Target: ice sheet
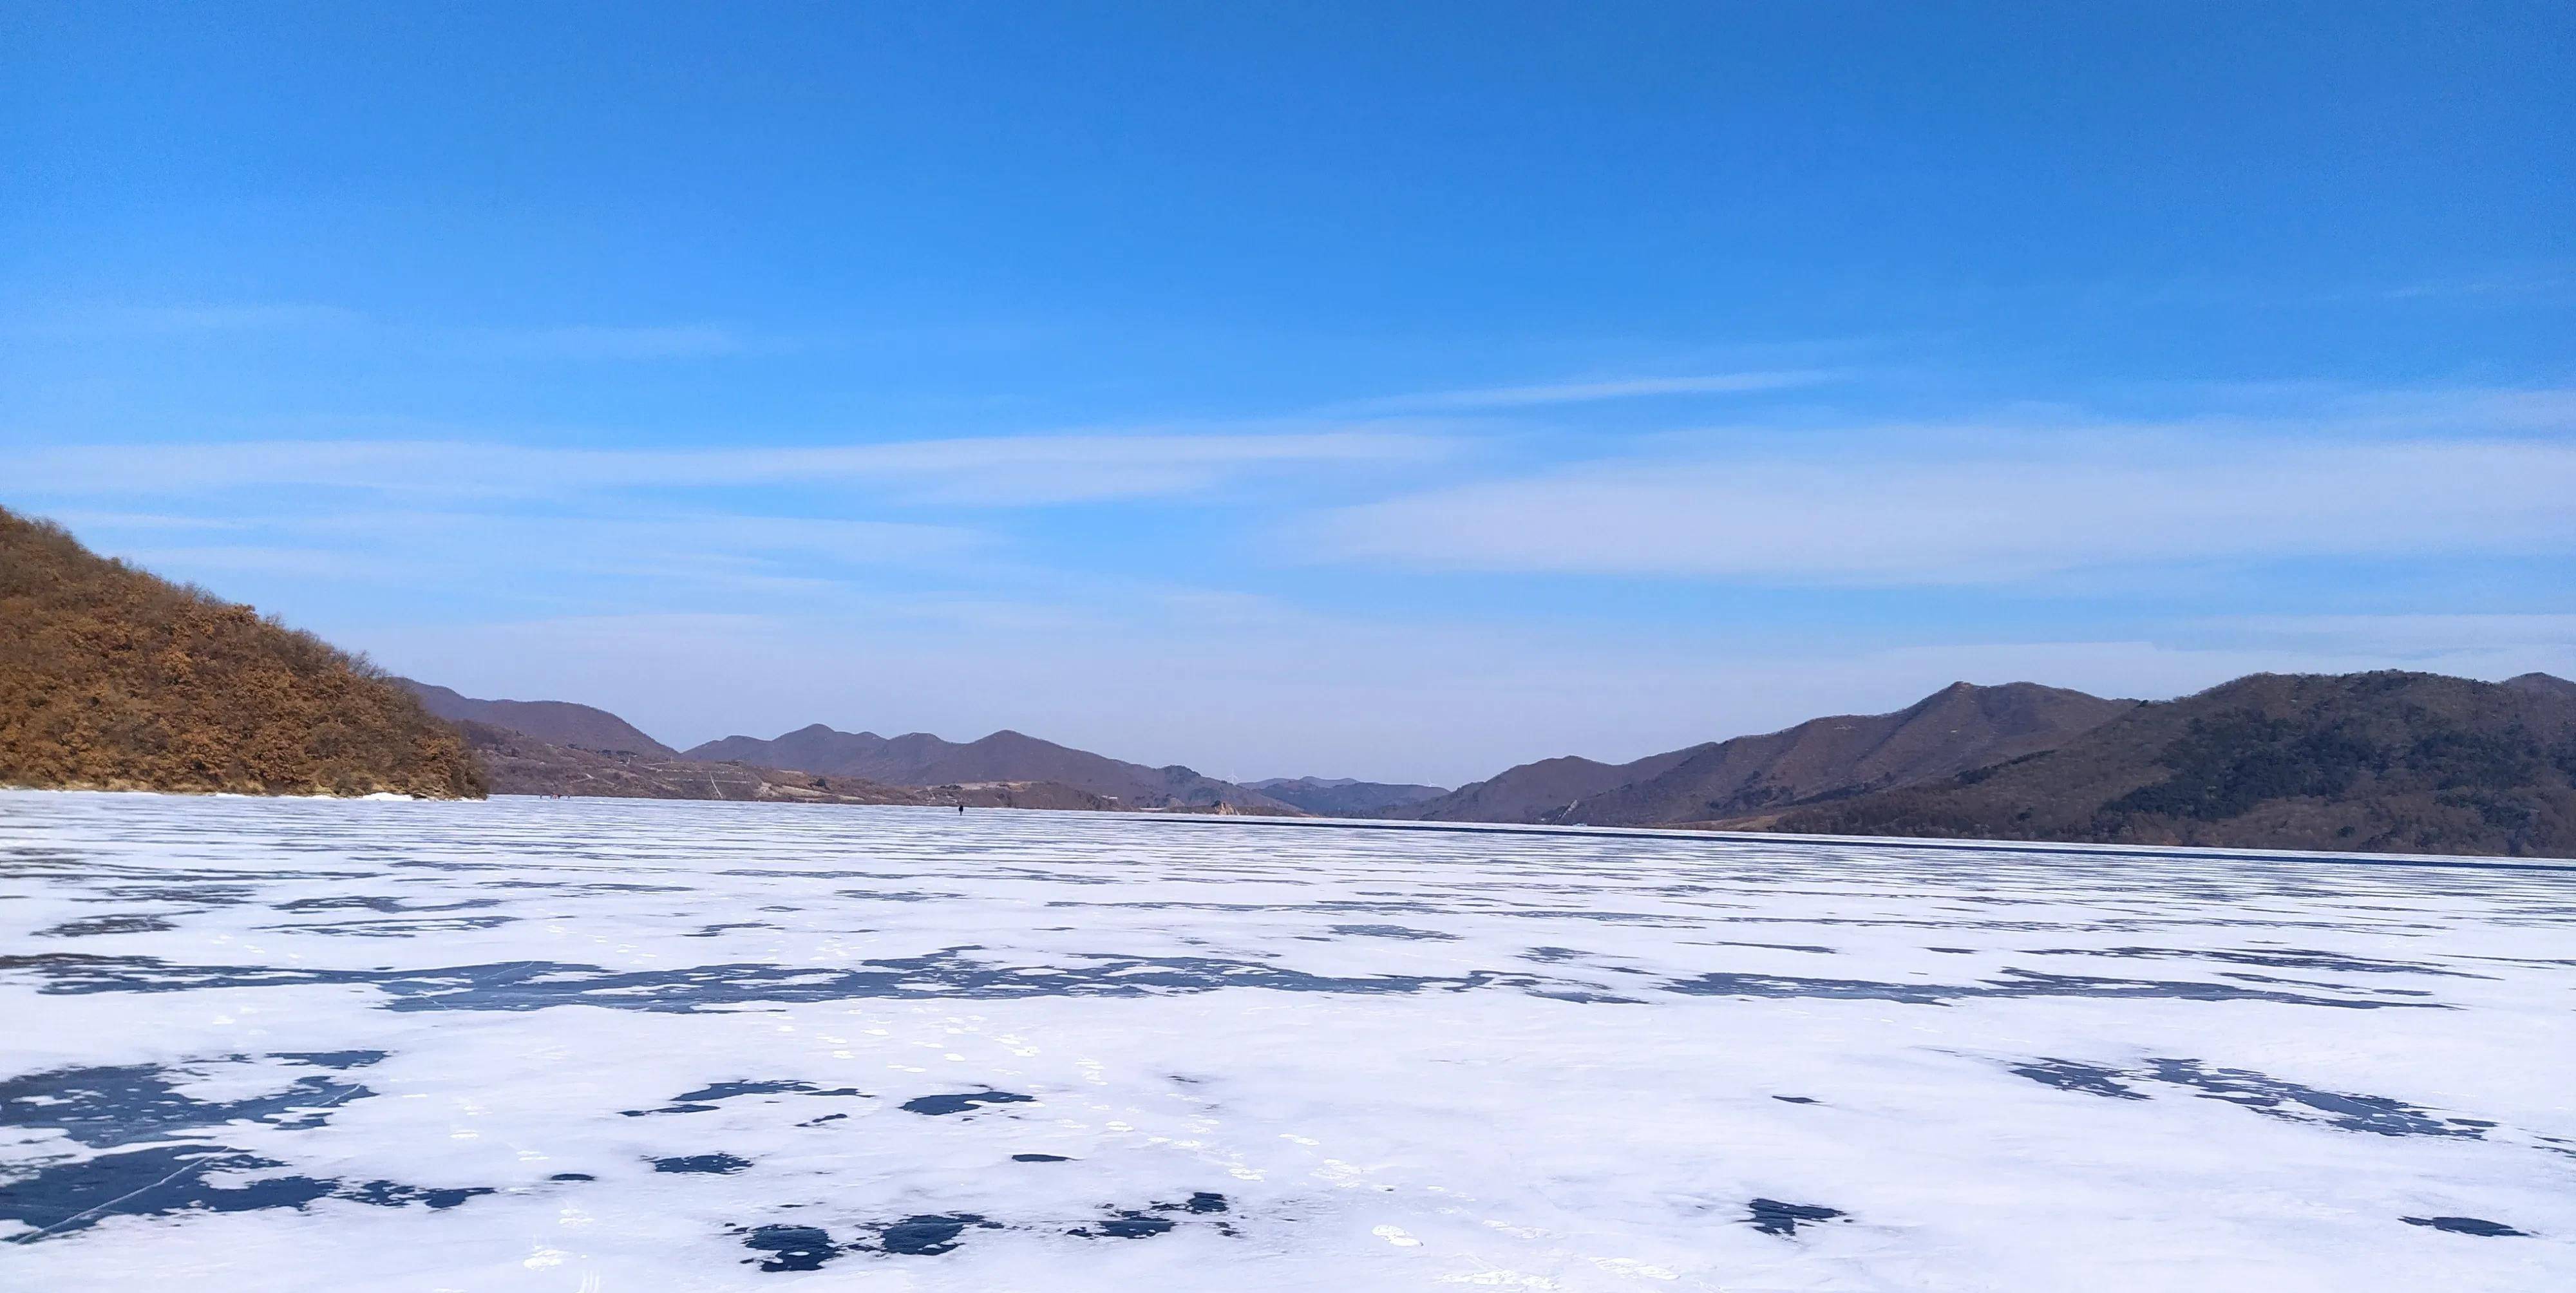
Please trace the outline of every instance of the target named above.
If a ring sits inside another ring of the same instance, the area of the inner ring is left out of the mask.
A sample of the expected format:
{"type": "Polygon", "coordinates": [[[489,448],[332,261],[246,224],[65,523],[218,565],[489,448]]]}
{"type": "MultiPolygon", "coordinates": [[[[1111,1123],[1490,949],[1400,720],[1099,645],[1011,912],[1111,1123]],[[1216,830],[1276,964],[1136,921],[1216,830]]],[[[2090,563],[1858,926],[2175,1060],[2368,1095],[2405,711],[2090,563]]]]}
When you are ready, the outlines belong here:
{"type": "Polygon", "coordinates": [[[621,801],[335,802],[0,792],[0,1227],[0,1287],[336,1289],[1982,1289],[2532,1289],[2576,1287],[2576,868],[1378,828],[1028,812],[621,801]]]}

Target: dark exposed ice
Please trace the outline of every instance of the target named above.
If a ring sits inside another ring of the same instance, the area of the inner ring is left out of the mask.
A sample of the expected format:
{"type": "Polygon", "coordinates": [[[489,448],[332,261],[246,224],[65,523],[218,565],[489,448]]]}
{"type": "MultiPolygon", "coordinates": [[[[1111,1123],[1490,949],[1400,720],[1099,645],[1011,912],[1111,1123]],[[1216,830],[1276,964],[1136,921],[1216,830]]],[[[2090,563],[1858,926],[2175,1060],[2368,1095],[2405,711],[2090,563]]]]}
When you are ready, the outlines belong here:
{"type": "Polygon", "coordinates": [[[863,1096],[862,1092],[850,1087],[823,1089],[801,1080],[762,1080],[718,1082],[696,1090],[682,1093],[673,1099],[684,1102],[718,1101],[745,1095],[781,1093],[796,1093],[830,1097],[863,1096]]]}
{"type": "Polygon", "coordinates": [[[404,1185],[378,1180],[340,1190],[336,1196],[378,1206],[399,1206],[413,1202],[423,1203],[432,1210],[442,1210],[460,1205],[471,1198],[496,1193],[488,1187],[447,1188],[443,1189],[404,1185]]]}
{"type": "Polygon", "coordinates": [[[2274,1116],[2320,1121],[2338,1128],[2390,1136],[2423,1136],[2481,1138],[2485,1122],[2444,1120],[2423,1109],[2387,1097],[2329,1092],[2239,1069],[2209,1068],[2191,1059],[2158,1059],[2150,1061],[2153,1079],[2196,1089],[2202,1097],[2235,1103],[2274,1116]]]}
{"type": "Polygon", "coordinates": [[[779,928],[769,922],[728,922],[710,924],[681,936],[699,938],[715,937],[727,932],[742,929],[774,929],[779,928]]]}
{"type": "Polygon", "coordinates": [[[1035,1097],[1023,1094],[989,1090],[977,1092],[936,1094],[911,1099],[900,1106],[904,1111],[933,1116],[964,1113],[979,1110],[982,1106],[1035,1101],[1035,1097]]]}
{"type": "Polygon", "coordinates": [[[177,927],[173,922],[161,916],[144,914],[119,914],[75,919],[38,931],[38,936],[55,937],[74,937],[167,931],[177,927]]]}
{"type": "Polygon", "coordinates": [[[1087,1238],[1121,1238],[1126,1239],[1154,1237],[1171,1231],[1176,1223],[1171,1220],[1136,1211],[1127,1211],[1071,1229],[1066,1233],[1087,1238]]]}
{"type": "MultiPolygon", "coordinates": [[[[395,1208],[416,1203],[441,1211],[493,1191],[487,1187],[425,1187],[375,1179],[357,1184],[278,1171],[281,1162],[218,1142],[227,1125],[246,1124],[303,1132],[326,1125],[334,1108],[374,1094],[364,1086],[322,1076],[304,1076],[278,1091],[231,1100],[199,1100],[176,1089],[193,1074],[150,1064],[51,1070],[0,1081],[0,1126],[33,1131],[54,1131],[87,1148],[114,1150],[91,1157],[39,1159],[0,1188],[0,1218],[29,1226],[21,1241],[84,1230],[112,1216],[298,1208],[330,1198],[395,1208]]],[[[363,1066],[383,1058],[382,1051],[283,1053],[270,1058],[335,1069],[363,1066]]]]}
{"type": "Polygon", "coordinates": [[[345,1050],[328,1052],[277,1052],[271,1054],[271,1058],[338,1070],[367,1066],[382,1061],[389,1053],[381,1050],[345,1050]]]}
{"type": "MultiPolygon", "coordinates": [[[[1176,1215],[1215,1215],[1230,1212],[1231,1204],[1225,1195],[1210,1190],[1192,1193],[1183,1203],[1155,1202],[1143,1208],[1111,1209],[1110,1215],[1070,1229],[1066,1233],[1079,1237],[1132,1239],[1155,1237],[1172,1231],[1177,1225],[1176,1215]]],[[[1234,1234],[1234,1229],[1222,1221],[1216,1227],[1221,1233],[1234,1234]]]]}
{"type": "Polygon", "coordinates": [[[744,1246],[768,1255],[759,1260],[759,1269],[772,1272],[810,1271],[819,1269],[839,1253],[827,1231],[816,1227],[791,1225],[763,1225],[750,1231],[743,1240],[744,1246]]]}
{"type": "Polygon", "coordinates": [[[2119,1080],[2124,1075],[2120,1070],[2058,1059],[2043,1059],[2010,1068],[2011,1073],[2063,1090],[2076,1091],[2112,1098],[2144,1100],[2150,1097],[2119,1080]]]}
{"type": "Polygon", "coordinates": [[[976,1213],[960,1213],[917,1215],[878,1227],[878,1244],[883,1251],[892,1254],[925,1256],[938,1255],[954,1249],[960,1236],[969,1227],[1000,1228],[999,1224],[976,1213]]]}
{"type": "Polygon", "coordinates": [[[335,1106],[373,1094],[362,1085],[322,1076],[306,1076],[276,1092],[228,1101],[197,1100],[175,1089],[189,1075],[152,1064],[51,1070],[0,1081],[0,1127],[57,1129],[78,1143],[95,1148],[169,1139],[240,1120],[294,1130],[322,1126],[335,1106]]]}
{"type": "Polygon", "coordinates": [[[2528,1232],[2500,1223],[2479,1218],[2462,1216],[2402,1217],[2407,1224],[2432,1228],[2440,1231],[2484,1237],[2503,1237],[2526,1236],[2528,1232]]]}
{"type": "Polygon", "coordinates": [[[279,1207],[300,1208],[334,1193],[340,1183],[301,1175],[259,1175],[284,1163],[220,1147],[165,1145],[48,1165],[10,1181],[0,1192],[0,1220],[23,1222],[33,1230],[14,1237],[21,1242],[83,1230],[118,1215],[160,1215],[184,1211],[234,1212],[279,1207]],[[253,1178],[241,1184],[226,1184],[218,1177],[247,1173],[253,1178]]]}
{"type": "Polygon", "coordinates": [[[2049,1057],[2010,1068],[2011,1072],[2056,1088],[2121,1099],[2144,1100],[2151,1097],[2136,1084],[2154,1082],[2191,1089],[2197,1096],[2234,1103],[2272,1116],[2389,1136],[2427,1136],[2478,1139],[2495,1123],[2488,1120],[2442,1117],[2392,1098],[2325,1091],[2246,1070],[2208,1067],[2193,1059],[2157,1058],[2140,1068],[2120,1069],[2049,1057]]]}
{"type": "Polygon", "coordinates": [[[798,1080],[777,1079],[720,1082],[673,1097],[673,1103],[656,1109],[621,1110],[624,1116],[633,1117],[692,1113],[711,1111],[719,1107],[716,1102],[748,1095],[771,1094],[799,1094],[823,1097],[865,1097],[865,1093],[850,1087],[826,1089],[798,1080]]]}
{"type": "Polygon", "coordinates": [[[2387,1001],[2284,992],[2199,981],[2154,981],[2075,976],[2007,968],[1999,978],[1971,984],[1902,984],[1872,981],[1718,972],[1662,984],[1666,990],[1689,995],[1795,998],[1802,997],[1882,1000],[1915,1005],[1944,1005],[1963,1000],[2046,997],[2153,998],[2200,1001],[2262,1001],[2310,1006],[2361,1009],[2402,1007],[2445,1008],[2437,1003],[2387,1001]]]}
{"type": "Polygon", "coordinates": [[[445,903],[413,903],[396,896],[344,895],[329,897],[300,899],[274,904],[276,911],[305,912],[360,909],[386,914],[405,914],[486,908],[500,905],[500,900],[489,898],[467,898],[445,903]]]}
{"type": "Polygon", "coordinates": [[[1330,927],[1333,933],[1343,935],[1438,941],[1455,941],[1457,936],[1445,932],[1417,929],[1393,924],[1337,924],[1330,927]]]}
{"type": "Polygon", "coordinates": [[[1801,1223],[1819,1222],[1841,1218],[1845,1215],[1841,1210],[1823,1206],[1788,1203],[1766,1198],[1754,1198],[1748,1205],[1747,1222],[1766,1235],[1793,1236],[1801,1223]]]}
{"type": "Polygon", "coordinates": [[[2034,955],[2076,955],[2139,959],[2203,960],[2227,964],[2368,974],[2408,974],[2491,980],[2492,976],[2416,963],[2369,958],[2312,949],[2249,950],[2245,949],[2174,949],[2136,946],[2108,948],[2056,948],[2035,950],[2034,955]]]}
{"type": "Polygon", "coordinates": [[[1257,962],[1191,957],[1082,956],[1089,964],[1071,968],[991,965],[952,949],[924,956],[867,961],[871,969],[835,970],[743,963],[617,973],[598,966],[530,960],[416,970],[327,970],[261,966],[171,965],[156,958],[63,953],[0,957],[0,973],[35,974],[48,994],[185,991],[213,987],[367,984],[387,992],[391,1010],[531,1010],[570,1004],[682,1013],[754,1002],[804,1002],[859,998],[1125,996],[1240,988],[1329,993],[1401,993],[1539,984],[1529,977],[1479,972],[1453,977],[1398,975],[1343,977],[1316,975],[1257,962]]]}

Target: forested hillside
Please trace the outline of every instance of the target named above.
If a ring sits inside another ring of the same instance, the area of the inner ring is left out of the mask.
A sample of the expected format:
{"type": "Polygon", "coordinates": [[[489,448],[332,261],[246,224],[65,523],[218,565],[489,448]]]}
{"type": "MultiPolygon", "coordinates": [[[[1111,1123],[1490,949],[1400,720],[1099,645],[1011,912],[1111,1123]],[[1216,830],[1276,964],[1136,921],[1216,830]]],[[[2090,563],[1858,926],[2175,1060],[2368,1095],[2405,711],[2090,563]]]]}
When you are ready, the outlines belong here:
{"type": "Polygon", "coordinates": [[[2253,675],[2177,701],[2142,704],[2057,748],[1927,783],[1730,823],[1809,833],[1960,837],[2357,851],[2576,856],[2576,688],[2542,674],[2498,684],[2427,674],[2390,671],[2347,675],[2253,675]]]}
{"type": "Polygon", "coordinates": [[[480,797],[484,778],[461,736],[365,662],[244,607],[90,552],[59,526],[0,510],[0,784],[40,787],[480,797]]]}

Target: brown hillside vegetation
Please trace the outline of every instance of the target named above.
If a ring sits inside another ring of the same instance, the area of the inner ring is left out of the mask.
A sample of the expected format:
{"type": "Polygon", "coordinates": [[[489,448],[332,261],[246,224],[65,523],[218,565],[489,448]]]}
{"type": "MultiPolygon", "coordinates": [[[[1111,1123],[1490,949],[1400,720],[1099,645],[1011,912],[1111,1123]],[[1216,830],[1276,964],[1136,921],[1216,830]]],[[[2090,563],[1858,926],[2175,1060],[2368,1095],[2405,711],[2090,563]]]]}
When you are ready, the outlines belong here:
{"type": "Polygon", "coordinates": [[[437,797],[480,797],[484,778],[461,737],[366,663],[240,606],[89,552],[59,526],[0,510],[0,784],[58,788],[353,794],[385,792],[437,797]]]}
{"type": "Polygon", "coordinates": [[[2347,851],[2576,856],[2576,689],[2538,674],[2500,685],[2426,674],[2390,671],[2347,675],[2253,675],[2177,701],[2145,704],[2054,749],[1921,784],[1727,824],[1807,833],[1950,837],[2347,851]]]}

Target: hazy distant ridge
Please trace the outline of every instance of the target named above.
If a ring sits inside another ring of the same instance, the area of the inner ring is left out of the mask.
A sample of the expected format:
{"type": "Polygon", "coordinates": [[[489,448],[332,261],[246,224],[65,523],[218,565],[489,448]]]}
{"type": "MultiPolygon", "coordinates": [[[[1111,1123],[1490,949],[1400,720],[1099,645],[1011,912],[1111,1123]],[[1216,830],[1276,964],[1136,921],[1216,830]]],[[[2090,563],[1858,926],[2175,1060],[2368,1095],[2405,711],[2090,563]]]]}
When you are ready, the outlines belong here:
{"type": "Polygon", "coordinates": [[[1660,825],[1737,816],[1770,807],[1847,796],[1953,774],[2055,746],[2120,714],[2135,704],[2027,682],[1978,687],[1962,681],[1892,714],[1827,716],[1776,732],[1693,746],[1616,766],[1568,756],[1521,765],[1485,781],[1387,815],[1414,819],[1634,826],[1660,825]]]}
{"type": "Polygon", "coordinates": [[[1314,813],[1332,816],[1368,815],[1429,800],[1449,793],[1445,787],[1403,783],[1379,783],[1346,778],[1333,779],[1304,777],[1296,778],[1275,778],[1243,783],[1247,787],[1314,813]]]}
{"type": "Polygon", "coordinates": [[[1901,789],[1784,812],[1744,824],[1807,832],[2335,850],[2576,856],[2576,684],[2538,673],[2495,684],[2429,674],[2388,671],[2346,675],[2252,675],[2179,700],[2141,704],[2053,750],[1901,789]]]}
{"type": "Polygon", "coordinates": [[[1116,806],[1101,797],[1053,782],[1020,782],[938,787],[894,786],[853,777],[820,775],[733,762],[713,763],[683,759],[675,755],[609,751],[550,743],[528,734],[476,720],[457,723],[487,770],[495,793],[669,799],[1101,810],[1116,806]]]}
{"type": "Polygon", "coordinates": [[[548,743],[591,750],[675,757],[677,753],[612,713],[587,705],[558,701],[485,700],[464,696],[448,688],[398,677],[391,680],[416,694],[431,713],[452,722],[479,722],[521,733],[548,743]]]}
{"type": "Polygon", "coordinates": [[[922,732],[893,737],[839,731],[818,723],[766,740],[736,735],[692,747],[680,757],[705,761],[733,761],[855,777],[895,785],[923,786],[1023,781],[1054,782],[1113,799],[1129,808],[1218,807],[1294,813],[1297,807],[1262,792],[1205,776],[1179,764],[1154,769],[1004,730],[972,742],[956,743],[922,732]]]}

